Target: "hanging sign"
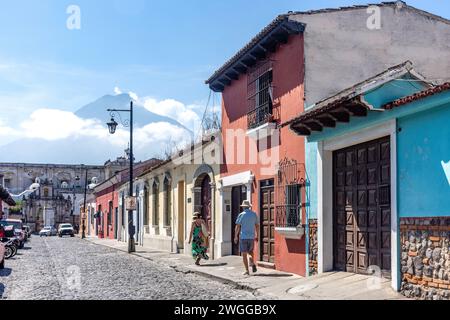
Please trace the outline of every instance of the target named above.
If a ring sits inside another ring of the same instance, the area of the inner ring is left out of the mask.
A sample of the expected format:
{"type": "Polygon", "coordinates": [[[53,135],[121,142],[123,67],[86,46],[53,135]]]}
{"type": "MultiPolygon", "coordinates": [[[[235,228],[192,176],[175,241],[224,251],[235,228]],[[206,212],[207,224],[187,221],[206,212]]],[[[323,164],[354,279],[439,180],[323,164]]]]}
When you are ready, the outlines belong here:
{"type": "Polygon", "coordinates": [[[132,211],[137,210],[137,197],[133,197],[129,196],[125,199],[125,209],[128,211],[132,211]]]}

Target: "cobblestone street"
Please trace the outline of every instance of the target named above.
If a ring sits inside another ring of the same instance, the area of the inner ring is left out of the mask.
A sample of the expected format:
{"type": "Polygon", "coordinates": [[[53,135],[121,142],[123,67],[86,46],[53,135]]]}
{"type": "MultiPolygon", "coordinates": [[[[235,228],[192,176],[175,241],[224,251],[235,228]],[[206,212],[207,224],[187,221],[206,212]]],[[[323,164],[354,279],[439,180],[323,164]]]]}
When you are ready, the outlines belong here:
{"type": "Polygon", "coordinates": [[[198,299],[202,300],[219,299],[262,299],[247,291],[239,290],[228,285],[196,275],[180,273],[167,266],[105,247],[96,245],[76,238],[41,238],[34,236],[16,256],[6,262],[6,268],[0,271],[0,299],[17,300],[37,300],[41,299],[60,300],[76,299],[87,300],[91,299],[110,300],[147,300],[154,299],[163,300],[168,299],[185,300],[198,299]]]}

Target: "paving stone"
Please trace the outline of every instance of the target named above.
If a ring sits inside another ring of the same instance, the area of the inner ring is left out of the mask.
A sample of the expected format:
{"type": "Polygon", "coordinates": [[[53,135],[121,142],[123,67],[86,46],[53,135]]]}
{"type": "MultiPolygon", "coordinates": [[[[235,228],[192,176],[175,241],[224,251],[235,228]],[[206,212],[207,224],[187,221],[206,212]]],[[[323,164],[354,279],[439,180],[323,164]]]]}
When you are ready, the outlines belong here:
{"type": "Polygon", "coordinates": [[[5,270],[0,270],[0,299],[21,300],[167,300],[256,300],[268,298],[261,296],[255,296],[252,292],[241,290],[229,285],[191,273],[186,274],[176,271],[168,266],[109,248],[97,245],[75,238],[39,238],[34,236],[26,246],[25,250],[20,250],[17,256],[7,261],[5,270]]]}

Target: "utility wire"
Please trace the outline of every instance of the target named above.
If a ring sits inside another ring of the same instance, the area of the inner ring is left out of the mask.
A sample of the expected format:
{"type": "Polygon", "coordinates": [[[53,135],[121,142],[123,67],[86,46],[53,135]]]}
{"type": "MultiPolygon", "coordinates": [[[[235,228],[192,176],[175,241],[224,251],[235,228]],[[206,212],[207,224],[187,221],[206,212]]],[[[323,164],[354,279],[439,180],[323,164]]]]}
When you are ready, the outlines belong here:
{"type": "Polygon", "coordinates": [[[206,117],[209,107],[209,105],[211,101],[212,94],[212,90],[210,90],[207,102],[203,115],[201,123],[198,134],[202,134],[203,132],[203,127],[206,117]]]}

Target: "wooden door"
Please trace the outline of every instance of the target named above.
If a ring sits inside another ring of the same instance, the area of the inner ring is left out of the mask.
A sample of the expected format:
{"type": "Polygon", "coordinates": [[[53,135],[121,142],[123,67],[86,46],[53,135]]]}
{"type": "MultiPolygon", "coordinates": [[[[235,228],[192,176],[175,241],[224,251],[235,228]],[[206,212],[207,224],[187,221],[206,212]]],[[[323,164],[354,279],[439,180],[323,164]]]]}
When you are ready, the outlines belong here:
{"type": "Polygon", "coordinates": [[[272,185],[267,187],[261,187],[261,209],[260,211],[261,215],[260,220],[261,218],[261,252],[260,259],[264,262],[275,263],[275,193],[273,183],[272,185]]]}
{"type": "Polygon", "coordinates": [[[334,238],[335,248],[334,261],[336,269],[356,273],[367,274],[369,267],[378,266],[384,275],[390,276],[391,264],[391,215],[390,182],[391,178],[390,163],[390,138],[385,138],[373,141],[334,152],[333,162],[334,180],[334,238]]]}
{"type": "Polygon", "coordinates": [[[118,217],[119,219],[118,214],[118,207],[115,208],[114,223],[114,239],[118,239],[118,217]]]}
{"type": "Polygon", "coordinates": [[[211,187],[211,180],[209,176],[206,176],[203,180],[201,190],[201,213],[203,218],[207,223],[210,233],[211,233],[212,228],[211,223],[212,219],[211,214],[211,206],[212,202],[211,187]]]}
{"type": "Polygon", "coordinates": [[[110,200],[109,205],[109,207],[107,215],[106,237],[109,238],[110,236],[110,228],[112,224],[112,218],[113,208],[113,204],[110,200]]]}

